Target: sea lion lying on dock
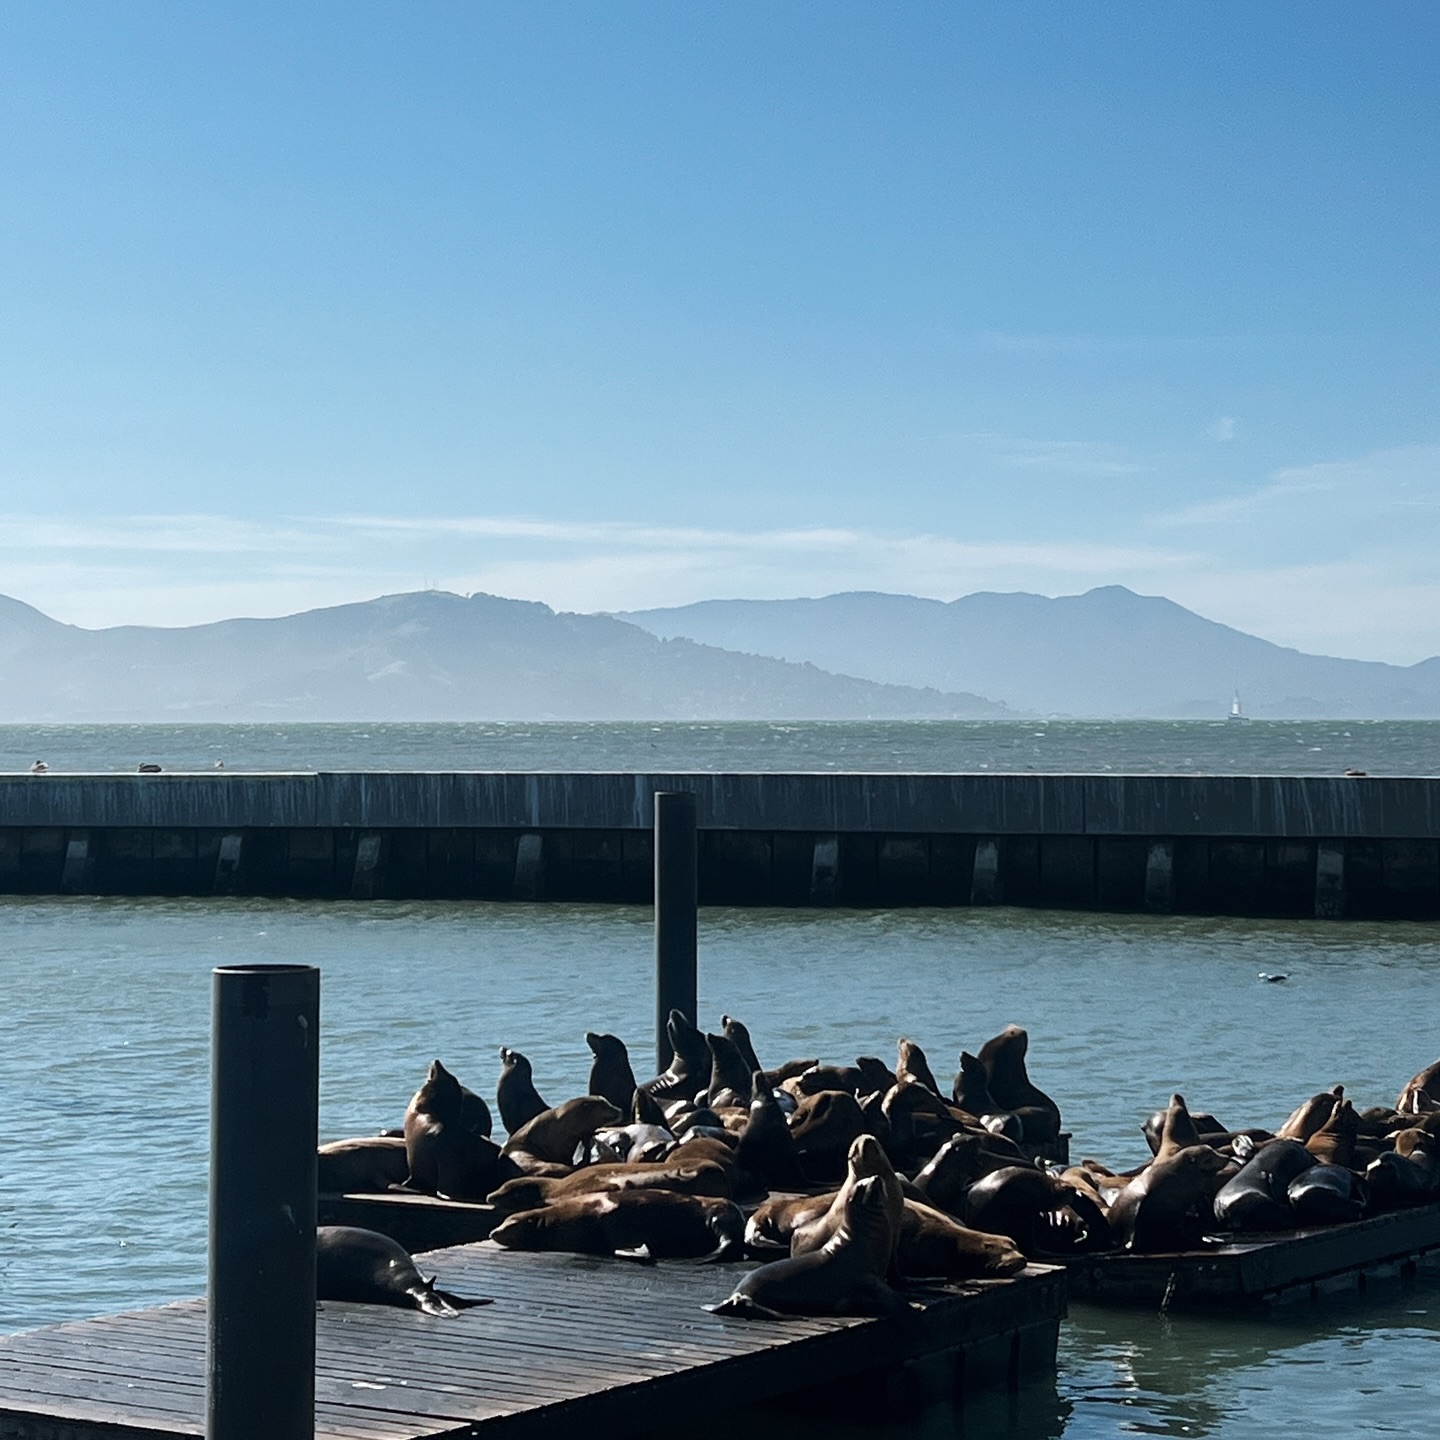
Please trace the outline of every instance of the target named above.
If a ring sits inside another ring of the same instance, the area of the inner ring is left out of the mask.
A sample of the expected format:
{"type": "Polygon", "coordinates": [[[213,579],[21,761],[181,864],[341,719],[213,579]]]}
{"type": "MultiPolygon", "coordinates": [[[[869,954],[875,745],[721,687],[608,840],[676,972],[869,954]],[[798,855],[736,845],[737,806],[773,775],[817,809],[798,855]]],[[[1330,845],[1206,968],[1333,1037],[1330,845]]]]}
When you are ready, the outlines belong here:
{"type": "Polygon", "coordinates": [[[507,1181],[487,1197],[489,1203],[503,1210],[515,1212],[537,1208],[574,1196],[628,1190],[655,1189],[727,1199],[731,1198],[731,1178],[726,1169],[713,1161],[703,1160],[695,1164],[641,1163],[602,1164],[582,1168],[563,1178],[521,1177],[507,1181]]]}
{"type": "Polygon", "coordinates": [[[387,1305],[417,1309],[433,1316],[454,1317],[461,1309],[490,1304],[489,1299],[471,1299],[435,1289],[434,1280],[423,1278],[409,1253],[393,1239],[373,1230],[346,1226],[319,1226],[316,1231],[316,1279],[318,1300],[387,1305]]]}
{"type": "Polygon", "coordinates": [[[489,1239],[506,1248],[603,1255],[642,1252],[652,1259],[673,1258],[740,1259],[743,1254],[744,1216],[732,1202],[724,1199],[680,1194],[660,1189],[641,1189],[567,1197],[542,1207],[512,1214],[493,1230],[489,1239]]]}

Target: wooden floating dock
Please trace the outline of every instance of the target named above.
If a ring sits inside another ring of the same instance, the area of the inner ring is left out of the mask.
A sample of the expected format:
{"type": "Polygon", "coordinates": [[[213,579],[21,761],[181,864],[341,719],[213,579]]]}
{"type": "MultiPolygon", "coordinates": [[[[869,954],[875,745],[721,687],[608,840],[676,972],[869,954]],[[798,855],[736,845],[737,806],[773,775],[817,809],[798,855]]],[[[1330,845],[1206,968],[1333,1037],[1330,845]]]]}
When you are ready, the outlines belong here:
{"type": "MultiPolygon", "coordinates": [[[[322,1302],[317,1313],[316,1435],[331,1440],[546,1439],[576,1433],[614,1435],[654,1428],[658,1406],[702,1407],[706,1413],[882,1373],[905,1375],[905,1390],[958,1394],[1054,1370],[1058,1326],[1065,1309],[1065,1274],[1060,1268],[1033,1266],[1012,1279],[925,1289],[922,1308],[894,1318],[824,1318],[761,1322],[710,1315],[701,1306],[724,1297],[747,1267],[674,1262],[649,1266],[582,1256],[512,1252],[486,1242],[434,1252],[420,1262],[447,1290],[495,1301],[447,1320],[385,1307],[322,1302]]],[[[205,1301],[196,1300],[0,1337],[0,1436],[13,1440],[140,1440],[205,1433],[205,1301]]]]}
{"type": "Polygon", "coordinates": [[[1440,1260],[1440,1203],[1395,1211],[1348,1224],[1240,1238],[1212,1249],[1170,1253],[1093,1255],[1067,1261],[1071,1298],[1103,1302],[1245,1308],[1307,1300],[1324,1295],[1362,1291],[1370,1281],[1413,1276],[1427,1257],[1440,1260]]]}

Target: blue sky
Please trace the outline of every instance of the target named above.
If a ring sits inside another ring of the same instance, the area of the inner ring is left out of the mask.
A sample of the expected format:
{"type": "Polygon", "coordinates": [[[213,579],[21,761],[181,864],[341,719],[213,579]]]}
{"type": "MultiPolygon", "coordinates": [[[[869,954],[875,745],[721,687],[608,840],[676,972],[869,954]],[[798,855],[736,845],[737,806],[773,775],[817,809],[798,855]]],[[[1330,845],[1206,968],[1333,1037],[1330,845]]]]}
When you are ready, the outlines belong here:
{"type": "Polygon", "coordinates": [[[1440,10],[1429,4],[725,4],[13,4],[0,18],[0,589],[75,623],[188,623],[237,613],[268,614],[431,584],[593,610],[875,587],[951,598],[981,588],[1065,593],[1120,582],[1303,649],[1410,662],[1440,651],[1440,10]]]}

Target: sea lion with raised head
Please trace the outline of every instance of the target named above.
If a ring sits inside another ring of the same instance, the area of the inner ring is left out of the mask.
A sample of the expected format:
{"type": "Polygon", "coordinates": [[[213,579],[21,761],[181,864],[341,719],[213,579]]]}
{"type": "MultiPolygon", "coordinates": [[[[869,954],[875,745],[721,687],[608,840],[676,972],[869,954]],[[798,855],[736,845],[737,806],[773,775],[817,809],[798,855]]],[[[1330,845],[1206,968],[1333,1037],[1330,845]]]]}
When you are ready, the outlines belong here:
{"type": "Polygon", "coordinates": [[[957,1216],[962,1214],[966,1195],[972,1185],[989,1173],[1016,1165],[1018,1157],[998,1154],[976,1133],[960,1133],[947,1140],[915,1177],[915,1184],[928,1203],[941,1210],[957,1216]]]}
{"type": "Polygon", "coordinates": [[[760,1266],[747,1274],[727,1299],[707,1308],[715,1313],[753,1318],[782,1319],[792,1315],[831,1314],[891,1314],[905,1309],[904,1303],[874,1267],[874,1256],[893,1250],[892,1222],[883,1180],[877,1176],[864,1179],[849,1189],[841,1223],[822,1248],[760,1266]]]}
{"type": "Polygon", "coordinates": [[[648,1081],[641,1087],[662,1102],[680,1099],[691,1102],[708,1087],[710,1078],[710,1052],[703,1035],[679,1009],[672,1009],[667,1019],[666,1032],[672,1051],[672,1059],[666,1071],[648,1081]]]}
{"type": "Polygon", "coordinates": [[[434,1280],[422,1277],[409,1253],[392,1238],[369,1229],[345,1226],[318,1226],[315,1231],[317,1300],[369,1304],[378,1304],[417,1309],[433,1316],[454,1317],[461,1309],[490,1304],[490,1300],[466,1298],[436,1289],[434,1280]]]}
{"type": "Polygon", "coordinates": [[[407,1186],[428,1193],[456,1199],[481,1199],[512,1171],[501,1174],[500,1148],[467,1125],[463,1089],[456,1077],[437,1059],[431,1064],[425,1081],[410,1101],[404,1120],[404,1142],[408,1166],[407,1186]]]}
{"type": "Polygon", "coordinates": [[[1196,1248],[1204,1231],[1214,1222],[1213,1201],[1228,1161],[1211,1147],[1202,1144],[1185,1147],[1164,1160],[1154,1161],[1116,1196],[1107,1215],[1114,1238],[1125,1249],[1139,1253],[1196,1248]]]}
{"type": "Polygon", "coordinates": [[[903,1036],[898,1043],[897,1063],[895,1073],[897,1083],[911,1082],[922,1085],[939,1097],[942,1093],[929,1066],[925,1053],[919,1044],[903,1036]]]}
{"type": "Polygon", "coordinates": [[[753,1070],[748,1064],[739,1048],[724,1035],[706,1033],[705,1038],[711,1061],[711,1075],[707,1095],[708,1102],[712,1107],[737,1106],[748,1107],[753,1096],[753,1070]]]}
{"type": "Polygon", "coordinates": [[[682,1258],[737,1259],[743,1256],[744,1216],[732,1202],[721,1198],[681,1194],[661,1189],[633,1189],[564,1198],[539,1208],[510,1215],[491,1234],[490,1239],[507,1248],[604,1255],[644,1250],[652,1259],[682,1258]]]}
{"type": "Polygon", "coordinates": [[[1437,1099],[1440,1095],[1440,1059],[1413,1076],[1402,1089],[1395,1104],[1395,1110],[1405,1115],[1427,1113],[1437,1109],[1437,1099]]]}
{"type": "Polygon", "coordinates": [[[1275,1133],[1277,1138],[1298,1140],[1303,1143],[1329,1120],[1343,1095],[1344,1085],[1335,1085],[1331,1090],[1313,1095],[1294,1110],[1284,1123],[1275,1133]]]}
{"type": "Polygon", "coordinates": [[[1027,1144],[1044,1144],[1055,1140],[1060,1133],[1061,1117],[1057,1103],[1030,1081],[1026,1066],[1028,1034],[1022,1027],[1011,1025],[982,1046],[978,1057],[987,1072],[990,1093],[1003,1109],[1019,1115],[1027,1144]]]}
{"type": "Polygon", "coordinates": [[[735,1150],[735,1161],[738,1169],[767,1189],[794,1190],[803,1188],[806,1182],[803,1166],[788,1124],[772,1092],[765,1085],[758,1069],[753,1076],[753,1096],[744,1128],[740,1131],[735,1150]]]}
{"type": "Polygon", "coordinates": [[[612,1034],[587,1031],[584,1038],[593,1055],[587,1090],[588,1094],[601,1096],[623,1112],[630,1111],[637,1086],[627,1048],[622,1040],[612,1034]]]}
{"type": "Polygon", "coordinates": [[[567,1100],[561,1105],[541,1112],[512,1134],[502,1150],[507,1157],[521,1151],[543,1161],[562,1164],[570,1164],[579,1145],[602,1127],[619,1123],[623,1117],[618,1108],[600,1096],[584,1096],[567,1100]]]}
{"type": "Polygon", "coordinates": [[[791,1234],[791,1255],[799,1255],[820,1249],[842,1227],[849,1195],[862,1180],[877,1179],[883,1192],[887,1209],[889,1250],[871,1257],[876,1274],[887,1275],[894,1266],[894,1248],[899,1240],[904,1198],[900,1181],[892,1164],[877,1140],[868,1134],[862,1134],[853,1141],[848,1151],[846,1178],[830,1207],[824,1214],[796,1228],[791,1234]]]}
{"type": "Polygon", "coordinates": [[[550,1108],[539,1094],[534,1084],[531,1063],[520,1051],[502,1046],[499,1052],[502,1063],[502,1070],[497,1086],[497,1103],[502,1123],[508,1135],[512,1135],[537,1116],[550,1108]]]}

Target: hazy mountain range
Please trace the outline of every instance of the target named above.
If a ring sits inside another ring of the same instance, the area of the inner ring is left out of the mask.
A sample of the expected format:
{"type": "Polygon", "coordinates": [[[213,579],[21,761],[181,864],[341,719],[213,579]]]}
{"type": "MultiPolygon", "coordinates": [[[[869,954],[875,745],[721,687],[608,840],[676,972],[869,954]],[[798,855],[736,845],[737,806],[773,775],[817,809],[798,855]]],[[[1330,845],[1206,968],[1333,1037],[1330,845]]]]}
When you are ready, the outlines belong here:
{"type": "Polygon", "coordinates": [[[1407,667],[1306,655],[1211,622],[1167,600],[1109,587],[1057,600],[1026,594],[975,594],[950,603],[869,592],[789,601],[722,601],[615,616],[556,613],[543,604],[428,590],[264,620],[240,619],[184,628],[125,626],[91,631],[61,623],[18,601],[0,597],[0,722],[339,720],[1000,718],[1015,714],[1153,717],[1219,717],[1238,688],[1247,714],[1300,717],[1440,718],[1440,657],[1407,667]]]}
{"type": "Polygon", "coordinates": [[[556,719],[982,718],[1006,714],[1003,707],[970,695],[883,684],[827,673],[811,665],[733,653],[683,639],[663,640],[634,625],[604,615],[557,614],[544,605],[479,595],[469,598],[434,591],[398,595],[274,619],[240,619],[186,628],[120,627],[90,631],[58,622],[23,603],[0,596],[0,722],[556,719]]]}
{"type": "Polygon", "coordinates": [[[630,613],[624,617],[662,636],[683,636],[724,648],[797,660],[882,682],[970,689],[1022,712],[1081,716],[1214,717],[1226,712],[1237,689],[1246,713],[1261,716],[1359,718],[1440,717],[1440,657],[1406,667],[1304,654],[1203,618],[1168,600],[1113,586],[1055,599],[1021,593],[976,593],[948,603],[908,596],[863,592],[781,601],[709,601],[689,606],[630,613]]]}

